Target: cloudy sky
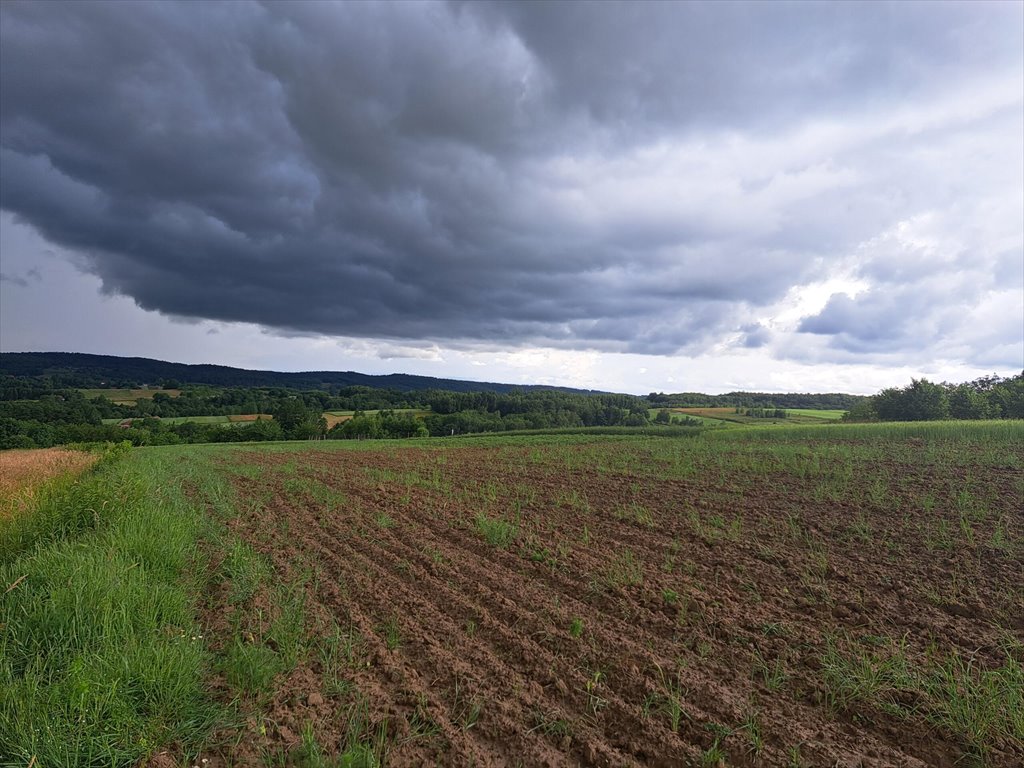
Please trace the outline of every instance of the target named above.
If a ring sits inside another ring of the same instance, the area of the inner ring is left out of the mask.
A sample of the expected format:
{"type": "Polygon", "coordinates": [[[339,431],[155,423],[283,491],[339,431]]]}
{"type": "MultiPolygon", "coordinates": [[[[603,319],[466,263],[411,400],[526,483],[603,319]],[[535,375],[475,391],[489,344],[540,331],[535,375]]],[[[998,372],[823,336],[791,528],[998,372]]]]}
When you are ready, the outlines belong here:
{"type": "Polygon", "coordinates": [[[0,350],[80,351],[286,370],[332,369],[581,386],[632,392],[737,389],[870,392],[920,376],[954,381],[1024,367],[1024,3],[656,3],[24,3],[5,0],[0,10],[0,350]]]}

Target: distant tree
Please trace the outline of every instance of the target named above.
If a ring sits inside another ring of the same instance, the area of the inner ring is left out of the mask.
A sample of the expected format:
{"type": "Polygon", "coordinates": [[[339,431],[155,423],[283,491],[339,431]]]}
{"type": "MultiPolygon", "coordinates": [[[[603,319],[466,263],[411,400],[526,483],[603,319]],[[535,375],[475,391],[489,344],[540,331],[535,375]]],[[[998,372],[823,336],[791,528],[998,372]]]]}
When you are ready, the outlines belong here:
{"type": "Polygon", "coordinates": [[[1021,374],[1001,381],[997,385],[993,386],[989,395],[993,410],[998,410],[998,415],[1004,418],[1017,419],[1024,419],[1024,371],[1021,374]]]}
{"type": "Polygon", "coordinates": [[[263,418],[256,421],[249,426],[240,428],[245,440],[265,441],[281,440],[284,436],[281,426],[274,420],[263,418]]]}
{"type": "Polygon", "coordinates": [[[654,421],[658,424],[670,424],[672,420],[672,416],[671,412],[667,409],[660,409],[656,415],[654,421]]]}
{"type": "Polygon", "coordinates": [[[949,415],[955,419],[982,419],[991,418],[999,411],[998,407],[994,408],[985,392],[974,388],[969,384],[959,384],[948,389],[949,415]]]}
{"type": "Polygon", "coordinates": [[[908,387],[885,389],[875,397],[875,407],[880,419],[884,421],[906,421],[939,420],[949,417],[949,403],[945,389],[940,385],[932,383],[923,378],[913,380],[908,387]]]}
{"type": "Polygon", "coordinates": [[[319,411],[308,407],[302,398],[296,397],[288,397],[278,402],[272,413],[283,434],[286,439],[308,439],[322,435],[326,432],[326,421],[319,411]]]}
{"type": "Polygon", "coordinates": [[[392,438],[426,437],[430,434],[421,419],[410,413],[395,413],[391,411],[382,411],[377,417],[380,423],[380,430],[383,437],[392,438]]]}
{"type": "Polygon", "coordinates": [[[0,439],[0,449],[30,449],[39,447],[31,438],[26,435],[15,435],[6,438],[0,439]]]}
{"type": "Polygon", "coordinates": [[[879,416],[876,409],[874,396],[862,400],[853,405],[842,415],[841,420],[847,422],[874,422],[879,420],[879,416]]]}
{"type": "Polygon", "coordinates": [[[376,415],[367,415],[358,410],[352,417],[344,422],[337,424],[328,431],[327,437],[331,439],[374,439],[382,437],[381,424],[376,415]]]}

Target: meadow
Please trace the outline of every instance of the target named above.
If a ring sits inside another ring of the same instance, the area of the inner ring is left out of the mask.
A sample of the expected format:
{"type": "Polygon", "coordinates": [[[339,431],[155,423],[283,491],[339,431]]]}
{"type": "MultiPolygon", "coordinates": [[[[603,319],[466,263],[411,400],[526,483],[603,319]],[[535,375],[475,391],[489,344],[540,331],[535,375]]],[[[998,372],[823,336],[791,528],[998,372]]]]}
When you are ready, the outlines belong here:
{"type": "MultiPolygon", "coordinates": [[[[268,414],[235,414],[229,415],[180,416],[168,417],[161,417],[160,421],[167,424],[175,425],[189,423],[200,424],[213,424],[226,425],[249,424],[258,420],[273,420],[273,416],[268,414]]],[[[126,419],[117,418],[101,419],[102,423],[108,425],[136,422],[143,422],[144,418],[137,417],[126,419]]]]}
{"type": "Polygon", "coordinates": [[[800,409],[783,409],[787,416],[780,418],[768,418],[748,415],[742,412],[747,409],[738,409],[734,407],[672,407],[670,411],[686,417],[698,419],[710,426],[729,426],[734,424],[753,426],[808,424],[819,425],[838,420],[847,412],[842,410],[800,409]]]}
{"type": "Polygon", "coordinates": [[[181,389],[139,388],[82,388],[78,390],[84,397],[89,398],[104,397],[115,403],[133,405],[140,400],[152,400],[155,393],[161,393],[170,397],[177,397],[181,395],[181,389]]]}
{"type": "Polygon", "coordinates": [[[40,765],[373,765],[1012,766],[1024,760],[1024,423],[1005,422],[748,427],[641,434],[533,434],[418,440],[153,447],[102,460],[33,526],[0,528],[0,590],[15,582],[0,607],[0,753],[40,765]]]}

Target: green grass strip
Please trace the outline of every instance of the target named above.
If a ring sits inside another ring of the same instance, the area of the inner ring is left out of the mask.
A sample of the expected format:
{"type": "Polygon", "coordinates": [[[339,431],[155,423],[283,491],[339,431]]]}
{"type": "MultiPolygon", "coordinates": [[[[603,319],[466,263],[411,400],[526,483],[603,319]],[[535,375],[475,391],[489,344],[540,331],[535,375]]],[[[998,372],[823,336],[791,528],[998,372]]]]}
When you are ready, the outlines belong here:
{"type": "Polygon", "coordinates": [[[193,610],[198,586],[185,575],[194,558],[203,518],[176,488],[161,489],[145,461],[134,454],[103,464],[60,493],[47,497],[39,509],[0,529],[0,753],[10,764],[50,766],[130,766],[170,742],[190,743],[204,731],[213,713],[202,685],[209,662],[193,610]]]}

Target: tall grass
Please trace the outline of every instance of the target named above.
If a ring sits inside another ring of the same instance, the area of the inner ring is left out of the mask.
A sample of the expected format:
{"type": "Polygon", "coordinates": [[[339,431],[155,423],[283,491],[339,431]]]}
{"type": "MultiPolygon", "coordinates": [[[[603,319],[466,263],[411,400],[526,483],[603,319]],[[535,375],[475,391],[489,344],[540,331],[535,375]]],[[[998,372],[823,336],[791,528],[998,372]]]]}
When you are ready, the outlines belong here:
{"type": "Polygon", "coordinates": [[[829,642],[821,660],[827,701],[839,710],[847,710],[857,705],[867,705],[901,718],[924,717],[930,724],[956,737],[969,753],[983,757],[995,746],[1024,746],[1024,669],[1008,649],[1004,664],[990,669],[976,667],[971,660],[955,652],[946,657],[932,656],[923,663],[911,662],[905,641],[893,640],[878,649],[853,648],[842,652],[833,638],[829,642]]]}
{"type": "Polygon", "coordinates": [[[708,434],[713,439],[747,441],[761,440],[768,441],[809,440],[836,441],[853,440],[862,441],[904,439],[947,440],[982,442],[1024,442],[1024,420],[1010,420],[961,421],[952,421],[815,424],[777,427],[770,430],[753,427],[742,429],[716,431],[708,434]]]}
{"type": "Polygon", "coordinates": [[[0,529],[0,594],[0,640],[0,755],[14,764],[54,766],[129,766],[171,741],[187,743],[203,730],[212,713],[202,687],[208,658],[192,610],[197,587],[185,575],[194,556],[201,519],[180,494],[157,488],[158,472],[142,456],[112,457],[73,485],[44,499],[38,508],[0,529]]]}
{"type": "MultiPolygon", "coordinates": [[[[106,516],[107,508],[116,503],[116,494],[105,495],[113,488],[93,482],[77,482],[73,476],[55,478],[39,486],[27,507],[13,514],[5,520],[0,517],[0,564],[23,551],[44,542],[65,539],[97,525],[100,518],[106,516]]],[[[93,473],[102,472],[106,466],[120,461],[130,450],[128,442],[102,449],[102,455],[92,469],[93,473]]]]}

